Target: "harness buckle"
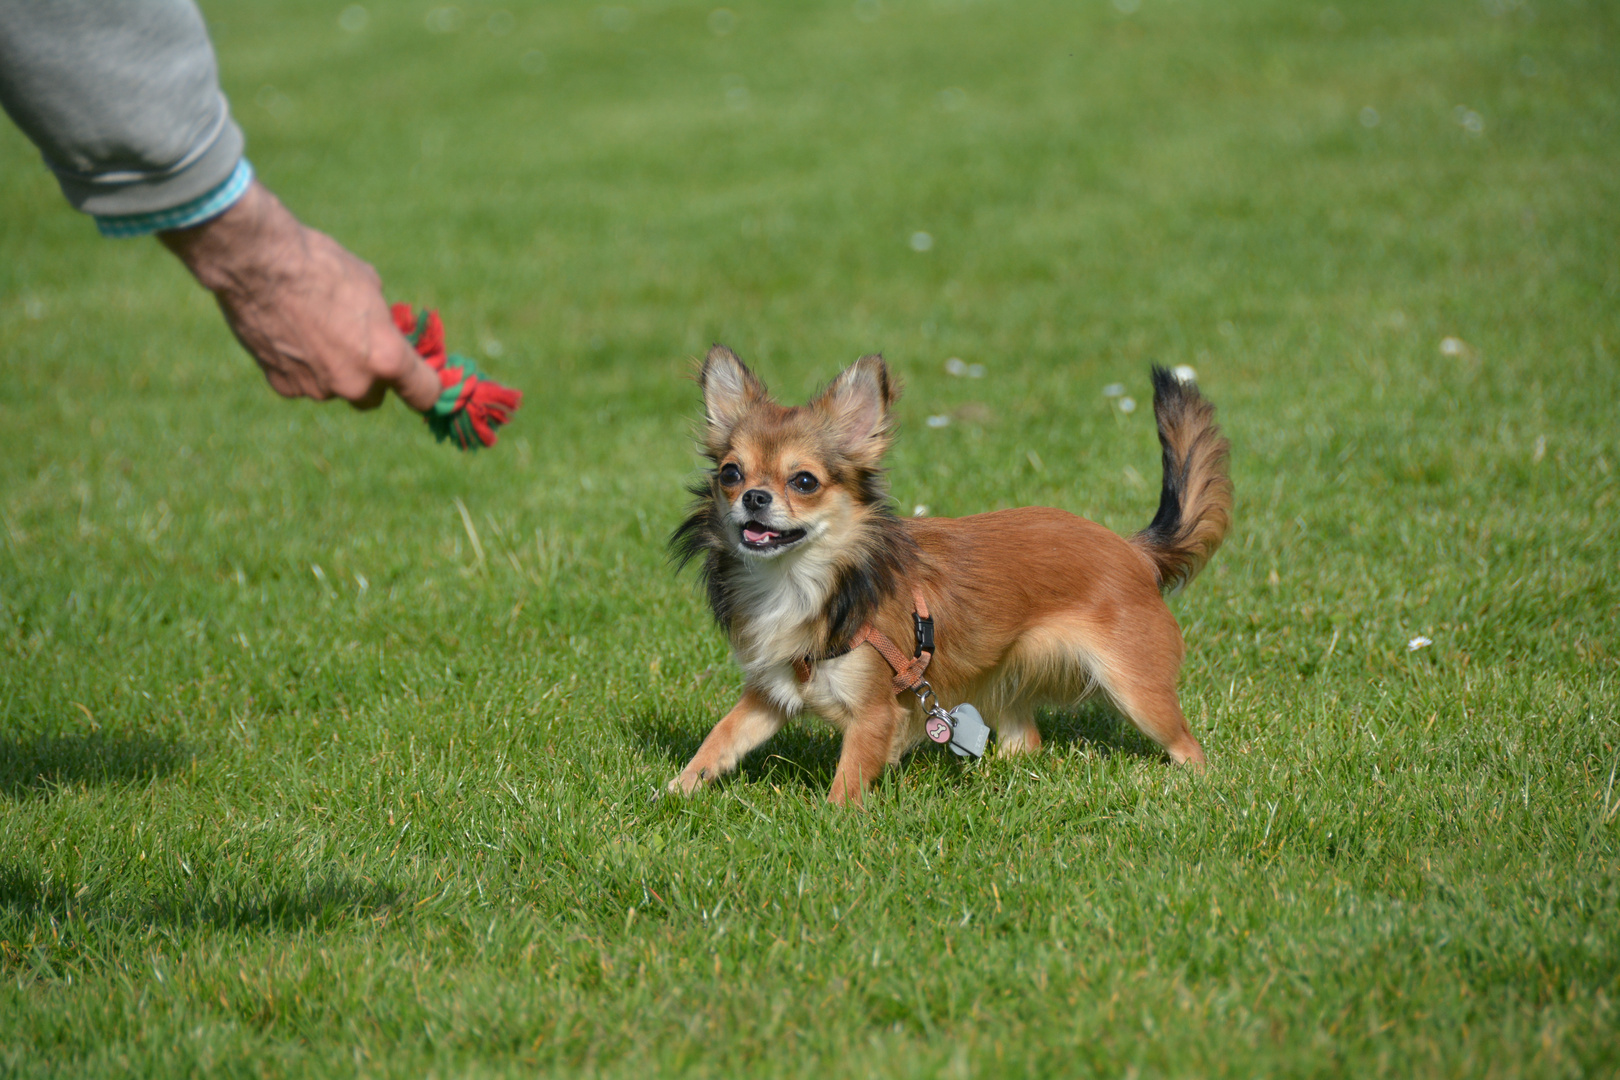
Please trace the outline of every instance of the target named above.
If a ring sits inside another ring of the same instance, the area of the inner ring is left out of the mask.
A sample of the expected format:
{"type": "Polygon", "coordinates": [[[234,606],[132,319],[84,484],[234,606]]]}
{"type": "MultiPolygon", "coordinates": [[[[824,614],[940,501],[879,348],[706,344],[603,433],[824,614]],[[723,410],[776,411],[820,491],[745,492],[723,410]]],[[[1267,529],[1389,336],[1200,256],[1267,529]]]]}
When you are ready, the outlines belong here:
{"type": "Polygon", "coordinates": [[[935,645],[934,622],[932,616],[922,616],[913,611],[916,641],[916,650],[913,657],[920,657],[922,653],[935,651],[935,645]]]}

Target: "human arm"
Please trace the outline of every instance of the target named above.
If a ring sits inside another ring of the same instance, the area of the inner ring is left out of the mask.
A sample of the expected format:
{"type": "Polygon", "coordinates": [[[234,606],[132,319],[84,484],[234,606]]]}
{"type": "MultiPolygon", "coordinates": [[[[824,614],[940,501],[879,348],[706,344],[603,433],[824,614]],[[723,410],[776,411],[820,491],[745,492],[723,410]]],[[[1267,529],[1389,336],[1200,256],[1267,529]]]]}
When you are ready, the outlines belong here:
{"type": "Polygon", "coordinates": [[[430,407],[440,392],[439,380],[392,325],[375,271],[325,235],[302,225],[256,180],[242,156],[243,140],[218,85],[214,54],[201,17],[191,0],[0,0],[0,104],[37,146],[71,204],[94,217],[106,236],[156,235],[216,297],[233,333],[260,364],[274,390],[287,396],[342,397],[362,407],[376,406],[389,386],[418,411],[430,407]]]}
{"type": "Polygon", "coordinates": [[[158,237],[215,297],[232,332],[259,364],[273,390],[286,397],[342,398],[360,408],[376,407],[390,388],[418,412],[431,408],[442,390],[439,376],[420,358],[393,323],[375,270],[321,232],[302,225],[267,189],[255,181],[238,201],[220,216],[192,228],[161,232],[158,237]]]}

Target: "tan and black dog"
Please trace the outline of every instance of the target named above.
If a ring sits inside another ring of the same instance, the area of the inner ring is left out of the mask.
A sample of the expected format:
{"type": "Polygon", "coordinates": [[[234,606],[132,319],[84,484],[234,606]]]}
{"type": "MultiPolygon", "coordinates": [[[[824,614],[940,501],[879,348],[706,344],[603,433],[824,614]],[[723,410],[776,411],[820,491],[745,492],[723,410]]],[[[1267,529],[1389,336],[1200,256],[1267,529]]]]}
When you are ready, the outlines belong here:
{"type": "Polygon", "coordinates": [[[699,557],[712,609],[745,673],[745,691],[668,788],[685,794],[723,775],[799,713],[813,711],[843,731],[842,750],[829,798],[858,803],[881,771],[923,740],[926,714],[904,685],[896,643],[910,656],[917,609],[938,628],[925,678],[942,701],[975,703],[998,736],[999,753],[1032,751],[1041,745],[1034,712],[1042,705],[1067,706],[1100,691],[1176,762],[1202,768],[1206,756],[1180,710],[1176,686],[1184,641],[1162,594],[1189,581],[1214,553],[1228,530],[1232,500],[1227,445],[1213,421],[1213,408],[1193,386],[1156,367],[1152,374],[1164,472],[1160,506],[1150,525],[1128,539],[1063,510],[1028,506],[956,519],[896,517],[888,501],[881,466],[893,432],[890,410],[899,390],[880,356],[863,357],[806,406],[784,407],[730,350],[715,346],[698,374],[706,410],[700,445],[715,467],[694,492],[699,499],[670,542],[682,563],[699,557]]]}

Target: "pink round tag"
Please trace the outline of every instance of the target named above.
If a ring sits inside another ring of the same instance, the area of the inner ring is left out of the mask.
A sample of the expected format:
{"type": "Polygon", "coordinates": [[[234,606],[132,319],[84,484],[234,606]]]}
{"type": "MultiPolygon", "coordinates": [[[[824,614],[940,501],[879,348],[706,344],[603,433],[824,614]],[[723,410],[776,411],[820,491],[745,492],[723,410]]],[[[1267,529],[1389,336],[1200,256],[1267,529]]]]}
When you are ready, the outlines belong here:
{"type": "Polygon", "coordinates": [[[949,742],[952,734],[951,725],[943,718],[936,716],[932,716],[925,722],[925,731],[929,739],[935,743],[942,744],[949,742]]]}

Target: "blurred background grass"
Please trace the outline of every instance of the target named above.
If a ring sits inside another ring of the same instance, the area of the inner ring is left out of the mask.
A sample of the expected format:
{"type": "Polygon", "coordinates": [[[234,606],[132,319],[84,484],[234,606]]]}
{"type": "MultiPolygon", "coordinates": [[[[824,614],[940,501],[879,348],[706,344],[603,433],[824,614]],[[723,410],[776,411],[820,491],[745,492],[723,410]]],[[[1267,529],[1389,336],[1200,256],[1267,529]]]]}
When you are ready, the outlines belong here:
{"type": "Polygon", "coordinates": [[[274,399],[202,294],[156,244],[99,240],[11,128],[0,129],[0,328],[7,382],[0,410],[0,930],[9,1071],[321,1071],[990,1071],[1598,1073],[1616,1066],[1615,665],[1620,36],[1612,6],[1571,0],[1344,4],[936,0],[714,5],[648,1],[627,5],[205,4],[225,83],[260,174],[294,211],[378,265],[394,298],[442,308],[452,343],[529,396],[494,452],[457,456],[396,405],[370,415],[274,399]],[[1158,486],[1146,366],[1192,364],[1233,442],[1239,513],[1230,545],[1176,606],[1188,636],[1185,706],[1217,767],[1203,785],[1171,773],[1101,710],[1044,718],[1054,749],[1030,767],[912,759],[859,822],[820,808],[836,745],[820,727],[785,733],[728,788],[686,807],[645,802],[736,694],[737,678],[693,588],[670,573],[661,550],[692,474],[690,358],[720,339],[788,398],[801,398],[859,354],[880,349],[907,383],[892,482],[900,508],[952,515],[1032,502],[1066,507],[1127,531],[1150,517],[1158,486]],[[985,366],[982,379],[949,374],[950,357],[985,366]]]}

